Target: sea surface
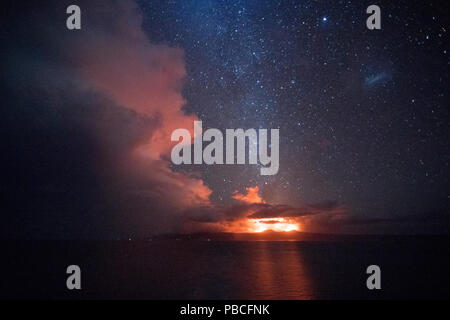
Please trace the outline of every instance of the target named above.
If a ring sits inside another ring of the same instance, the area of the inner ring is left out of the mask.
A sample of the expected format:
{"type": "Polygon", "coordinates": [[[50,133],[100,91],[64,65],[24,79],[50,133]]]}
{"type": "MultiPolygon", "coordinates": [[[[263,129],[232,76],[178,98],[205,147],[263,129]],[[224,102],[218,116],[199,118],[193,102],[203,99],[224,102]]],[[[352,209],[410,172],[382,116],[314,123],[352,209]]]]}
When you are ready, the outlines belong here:
{"type": "Polygon", "coordinates": [[[448,299],[450,290],[450,253],[448,237],[417,236],[413,237],[358,237],[354,239],[322,241],[232,241],[196,239],[170,239],[125,241],[1,241],[1,253],[1,298],[76,299],[448,299]],[[66,267],[73,264],[80,266],[82,289],[70,291],[66,289],[66,267]],[[368,290],[366,286],[366,267],[373,264],[381,267],[381,290],[368,290]]]}

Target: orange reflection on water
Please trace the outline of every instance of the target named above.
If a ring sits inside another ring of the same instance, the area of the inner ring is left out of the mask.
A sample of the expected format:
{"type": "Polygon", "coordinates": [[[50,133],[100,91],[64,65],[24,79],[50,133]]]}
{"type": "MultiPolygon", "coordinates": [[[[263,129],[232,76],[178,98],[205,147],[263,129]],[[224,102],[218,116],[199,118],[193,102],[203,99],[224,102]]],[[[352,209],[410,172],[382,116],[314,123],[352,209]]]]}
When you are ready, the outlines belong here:
{"type": "Polygon", "coordinates": [[[315,295],[313,282],[304,265],[303,257],[302,257],[298,242],[264,242],[253,243],[254,249],[251,256],[252,262],[251,270],[248,270],[252,281],[251,292],[252,298],[259,299],[314,299],[315,295]]]}

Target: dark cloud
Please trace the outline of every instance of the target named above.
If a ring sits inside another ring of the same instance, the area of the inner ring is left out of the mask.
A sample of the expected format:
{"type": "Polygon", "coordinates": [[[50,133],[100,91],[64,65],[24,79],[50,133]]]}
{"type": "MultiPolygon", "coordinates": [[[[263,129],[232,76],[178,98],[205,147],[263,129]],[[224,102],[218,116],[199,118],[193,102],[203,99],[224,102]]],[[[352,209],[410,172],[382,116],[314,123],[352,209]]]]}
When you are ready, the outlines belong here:
{"type": "Polygon", "coordinates": [[[287,205],[275,205],[260,209],[253,213],[249,218],[264,218],[287,217],[300,217],[320,214],[323,213],[331,213],[329,212],[339,213],[346,212],[345,207],[339,206],[337,202],[333,201],[326,201],[326,202],[314,204],[299,208],[292,207],[287,205]]]}
{"type": "Polygon", "coordinates": [[[222,206],[214,205],[192,208],[183,212],[183,217],[184,223],[190,226],[196,223],[200,225],[205,224],[217,224],[217,228],[222,230],[227,230],[229,226],[235,222],[244,221],[248,219],[268,219],[262,222],[272,224],[276,221],[269,219],[286,218],[295,222],[306,223],[316,223],[321,221],[325,216],[327,220],[339,217],[340,220],[348,215],[347,209],[343,205],[339,205],[335,202],[330,202],[315,204],[300,208],[287,205],[275,205],[264,203],[251,203],[241,202],[230,206],[222,206]],[[310,219],[305,222],[304,218],[310,219]]]}

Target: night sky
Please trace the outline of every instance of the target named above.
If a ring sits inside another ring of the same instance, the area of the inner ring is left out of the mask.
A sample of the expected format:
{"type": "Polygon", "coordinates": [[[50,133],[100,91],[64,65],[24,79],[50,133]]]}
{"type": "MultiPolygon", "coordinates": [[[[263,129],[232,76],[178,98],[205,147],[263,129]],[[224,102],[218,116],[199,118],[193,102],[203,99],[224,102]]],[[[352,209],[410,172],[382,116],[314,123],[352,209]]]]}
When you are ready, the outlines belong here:
{"type": "Polygon", "coordinates": [[[296,204],[323,201],[324,197],[352,204],[353,209],[361,213],[388,216],[423,212],[435,205],[448,209],[450,201],[449,165],[450,161],[448,77],[449,65],[447,23],[438,3],[418,2],[415,6],[410,2],[382,3],[382,31],[369,31],[365,26],[367,2],[337,1],[183,1],[157,6],[141,1],[145,18],[145,28],[150,38],[184,48],[189,81],[184,92],[188,103],[186,109],[194,112],[211,128],[280,128],[281,160],[279,175],[271,177],[260,176],[254,166],[240,166],[221,168],[205,166],[202,170],[205,181],[212,187],[216,199],[225,201],[233,190],[258,185],[267,199],[277,202],[296,204]]]}
{"type": "MultiPolygon", "coordinates": [[[[186,221],[217,223],[232,220],[243,205],[232,198],[234,193],[246,194],[249,188],[258,187],[265,212],[289,206],[290,217],[319,216],[327,213],[340,215],[335,227],[329,217],[321,229],[321,218],[307,232],[448,233],[450,223],[450,170],[449,21],[443,1],[379,1],[382,19],[381,30],[367,30],[365,10],[371,1],[161,1],[137,1],[137,11],[142,16],[142,28],[132,17],[125,26],[145,35],[151,51],[164,50],[160,56],[174,58],[186,70],[170,86],[184,102],[176,104],[186,115],[203,121],[204,128],[276,128],[280,129],[280,170],[275,176],[261,176],[257,165],[194,165],[174,166],[166,160],[144,164],[145,170],[157,170],[182,181],[182,186],[201,181],[201,201],[167,208],[167,197],[154,190],[167,189],[165,178],[142,181],[138,174],[117,169],[116,159],[160,128],[157,107],[142,113],[142,109],[126,106],[130,94],[116,94],[123,84],[110,83],[108,69],[102,78],[99,71],[85,72],[85,66],[103,58],[93,54],[96,45],[78,51],[73,47],[116,32],[115,25],[121,15],[120,6],[112,2],[100,7],[80,1],[83,27],[75,36],[65,29],[65,3],[52,6],[30,5],[34,10],[25,11],[11,1],[6,19],[9,25],[2,32],[8,47],[2,64],[7,76],[2,78],[4,100],[1,123],[3,153],[1,162],[6,176],[1,187],[7,199],[4,212],[9,222],[1,232],[9,237],[110,237],[184,231],[186,221]],[[105,106],[94,112],[88,105],[105,106]],[[64,106],[60,112],[54,106],[64,106]]],[[[125,65],[116,73],[111,70],[110,78],[129,80],[124,71],[140,70],[133,64],[127,69],[128,60],[120,59],[110,65],[125,65]]],[[[142,49],[136,42],[127,42],[127,48],[142,49]]],[[[137,83],[145,84],[146,76],[136,74],[137,83]]],[[[160,159],[167,159],[167,152],[161,146],[160,159]]],[[[107,37],[101,50],[115,41],[107,37]]],[[[169,187],[175,199],[177,190],[169,187]]]]}

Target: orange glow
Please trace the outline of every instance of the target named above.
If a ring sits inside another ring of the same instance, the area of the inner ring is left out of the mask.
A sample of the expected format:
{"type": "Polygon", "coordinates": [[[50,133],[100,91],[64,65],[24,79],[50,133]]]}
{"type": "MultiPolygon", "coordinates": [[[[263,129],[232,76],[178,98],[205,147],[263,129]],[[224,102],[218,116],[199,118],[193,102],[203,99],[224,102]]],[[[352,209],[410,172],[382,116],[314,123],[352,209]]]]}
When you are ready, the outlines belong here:
{"type": "MultiPolygon", "coordinates": [[[[259,218],[253,219],[249,218],[240,219],[230,224],[225,228],[227,232],[240,233],[258,233],[271,230],[272,231],[281,232],[300,231],[299,222],[293,219],[282,217],[275,217],[273,218],[259,218]]],[[[247,193],[239,193],[236,189],[231,198],[250,204],[264,204],[266,203],[259,194],[259,186],[245,188],[247,193]]],[[[253,212],[248,212],[249,216],[253,212]]]]}
{"type": "Polygon", "coordinates": [[[300,230],[298,223],[290,223],[287,219],[283,218],[264,218],[260,219],[248,219],[248,232],[263,232],[269,230],[281,232],[298,231],[300,230]]]}

